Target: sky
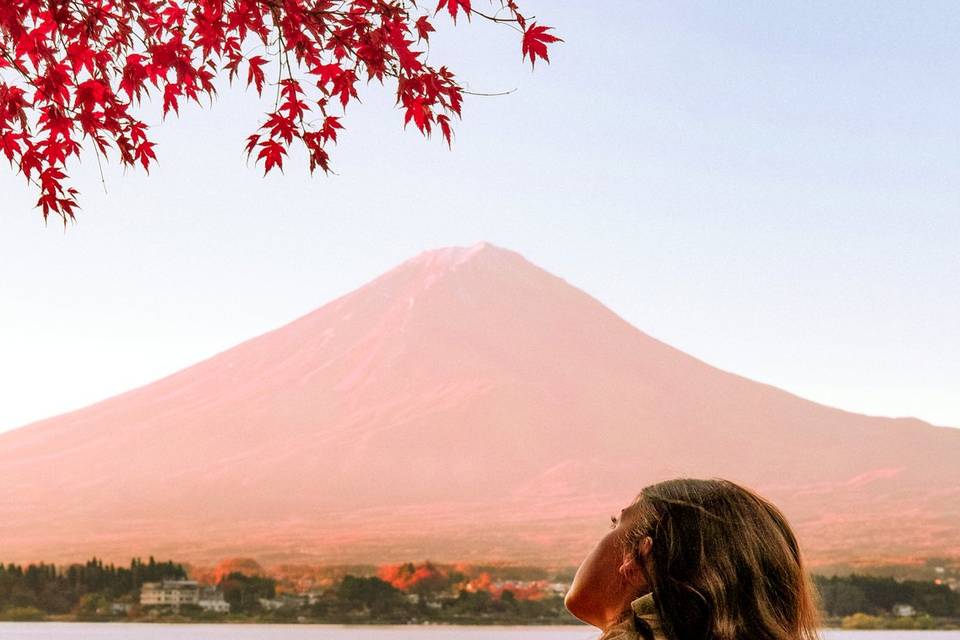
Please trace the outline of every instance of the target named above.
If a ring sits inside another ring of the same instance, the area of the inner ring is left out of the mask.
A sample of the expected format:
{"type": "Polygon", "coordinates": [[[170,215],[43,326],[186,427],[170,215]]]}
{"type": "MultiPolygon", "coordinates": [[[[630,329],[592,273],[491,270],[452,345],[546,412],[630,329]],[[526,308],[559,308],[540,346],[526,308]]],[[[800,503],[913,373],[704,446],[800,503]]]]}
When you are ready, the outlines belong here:
{"type": "Polygon", "coordinates": [[[266,176],[241,151],[269,104],[238,86],[224,86],[211,108],[188,107],[162,124],[155,104],[142,111],[158,144],[159,163],[148,175],[107,165],[101,177],[91,153],[71,171],[83,206],[76,224],[43,223],[31,189],[5,165],[0,172],[0,432],[83,406],[159,378],[307,313],[424,250],[486,240],[515,251],[594,296],[644,332],[719,367],[822,403],[875,416],[914,416],[941,426],[960,425],[960,5],[949,2],[557,2],[526,0],[520,5],[565,39],[535,71],[521,61],[518,33],[480,20],[453,26],[439,15],[429,61],[450,66],[469,90],[510,95],[468,98],[452,149],[405,129],[387,88],[365,87],[362,105],[350,105],[333,159],[336,175],[309,175],[304,157],[293,154],[283,173],[266,176]]]}

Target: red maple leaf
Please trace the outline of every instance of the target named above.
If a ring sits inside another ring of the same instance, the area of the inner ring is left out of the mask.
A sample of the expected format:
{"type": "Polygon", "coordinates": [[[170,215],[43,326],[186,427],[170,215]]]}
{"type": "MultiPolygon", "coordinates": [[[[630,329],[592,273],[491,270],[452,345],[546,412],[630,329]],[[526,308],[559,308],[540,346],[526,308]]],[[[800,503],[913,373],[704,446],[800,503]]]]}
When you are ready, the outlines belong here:
{"type": "Polygon", "coordinates": [[[358,94],[355,87],[357,77],[354,71],[349,69],[343,71],[334,79],[331,93],[335,95],[339,95],[340,101],[343,107],[346,107],[351,98],[356,98],[358,94]]]}
{"type": "Polygon", "coordinates": [[[103,104],[108,94],[108,87],[98,80],[91,79],[77,85],[75,93],[75,103],[84,110],[91,110],[94,106],[103,104]]]}
{"type": "Polygon", "coordinates": [[[178,85],[172,84],[167,84],[164,88],[163,108],[162,111],[165,117],[171,108],[179,115],[179,109],[178,96],[179,92],[178,85]]]}
{"type": "Polygon", "coordinates": [[[149,164],[151,160],[156,160],[156,156],[153,150],[155,144],[151,142],[145,141],[136,147],[135,158],[140,161],[144,169],[149,172],[149,164]]]}
{"type": "Polygon", "coordinates": [[[19,155],[21,148],[19,141],[23,135],[10,132],[3,132],[0,135],[0,149],[12,165],[15,155],[19,155]]]}
{"type": "Polygon", "coordinates": [[[275,140],[267,140],[260,143],[261,150],[258,154],[258,160],[264,160],[265,169],[264,174],[265,176],[269,171],[275,167],[279,168],[282,173],[282,156],[286,154],[286,148],[275,140]]]}
{"type": "Polygon", "coordinates": [[[67,56],[70,61],[74,75],[78,73],[85,67],[91,75],[94,71],[94,50],[84,41],[76,41],[67,46],[67,56]]]}
{"type": "Polygon", "coordinates": [[[290,144],[296,136],[297,132],[295,123],[293,119],[285,115],[278,112],[273,112],[261,128],[269,131],[270,138],[276,140],[278,139],[290,144]]]}
{"type": "Polygon", "coordinates": [[[410,100],[406,107],[406,112],[404,122],[405,126],[412,119],[420,132],[425,134],[430,132],[431,128],[431,121],[433,118],[433,114],[430,108],[422,97],[417,97],[410,100]]]}
{"type": "Polygon", "coordinates": [[[534,21],[524,32],[522,43],[522,56],[525,60],[528,54],[532,65],[535,66],[536,57],[539,57],[549,63],[547,44],[562,41],[561,39],[551,34],[547,33],[552,27],[538,25],[534,21]]]}
{"type": "Polygon", "coordinates": [[[126,64],[124,67],[120,84],[121,89],[126,92],[130,100],[136,99],[140,99],[142,89],[147,78],[147,72],[142,63],[144,56],[137,54],[129,54],[126,59],[126,64]]]}
{"type": "Polygon", "coordinates": [[[265,75],[262,67],[266,64],[266,60],[260,56],[253,56],[247,60],[248,66],[247,86],[254,83],[258,94],[261,95],[265,79],[265,75]]]}
{"type": "Polygon", "coordinates": [[[324,121],[321,131],[321,137],[325,140],[333,140],[335,143],[337,139],[337,129],[341,129],[344,127],[340,123],[338,118],[334,116],[327,116],[324,121]]]}
{"type": "Polygon", "coordinates": [[[458,14],[458,10],[463,10],[469,21],[471,12],[471,0],[439,0],[435,13],[446,7],[449,13],[455,22],[458,14]]]}
{"type": "Polygon", "coordinates": [[[339,64],[320,64],[310,70],[310,73],[318,78],[317,83],[318,88],[325,89],[327,84],[335,81],[338,76],[340,76],[343,70],[339,64]]]}
{"type": "Polygon", "coordinates": [[[448,147],[452,147],[452,133],[449,116],[440,113],[435,119],[440,127],[443,138],[447,141],[448,147]]]}
{"type": "Polygon", "coordinates": [[[435,30],[428,20],[427,16],[422,16],[416,21],[415,26],[418,36],[418,40],[429,41],[429,33],[434,32],[435,30]]]}

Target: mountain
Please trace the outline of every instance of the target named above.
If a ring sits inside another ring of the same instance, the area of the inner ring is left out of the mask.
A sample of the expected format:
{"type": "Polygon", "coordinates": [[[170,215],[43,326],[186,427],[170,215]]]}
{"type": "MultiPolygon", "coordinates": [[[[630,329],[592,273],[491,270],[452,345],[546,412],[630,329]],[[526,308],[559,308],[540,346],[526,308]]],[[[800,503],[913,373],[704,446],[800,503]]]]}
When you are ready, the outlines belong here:
{"type": "Polygon", "coordinates": [[[422,253],[363,287],[289,324],[159,381],[71,413],[0,434],[0,555],[5,560],[78,560],[94,554],[123,561],[138,553],[209,563],[226,556],[254,556],[262,561],[373,562],[414,559],[571,563],[579,560],[617,511],[648,483],[679,475],[727,477],[748,484],[773,498],[790,516],[813,563],[960,554],[960,430],[932,426],[917,420],[867,417],[833,409],[707,365],[639,331],[588,295],[505,249],[484,244],[422,253]]]}

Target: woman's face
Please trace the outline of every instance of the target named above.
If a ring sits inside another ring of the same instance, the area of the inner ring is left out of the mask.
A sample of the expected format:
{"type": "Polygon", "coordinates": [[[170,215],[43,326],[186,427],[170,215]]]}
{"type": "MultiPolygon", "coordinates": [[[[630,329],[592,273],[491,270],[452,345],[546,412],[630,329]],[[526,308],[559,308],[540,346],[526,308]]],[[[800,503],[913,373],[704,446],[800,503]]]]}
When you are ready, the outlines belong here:
{"type": "MultiPolygon", "coordinates": [[[[628,607],[631,601],[649,590],[649,586],[632,550],[625,547],[623,541],[625,534],[637,525],[638,510],[635,504],[624,508],[619,515],[612,518],[611,528],[597,543],[579,567],[565,601],[568,610],[582,620],[604,629],[617,620],[628,607]]],[[[638,551],[641,557],[648,556],[650,547],[649,538],[645,538],[638,551]]]]}

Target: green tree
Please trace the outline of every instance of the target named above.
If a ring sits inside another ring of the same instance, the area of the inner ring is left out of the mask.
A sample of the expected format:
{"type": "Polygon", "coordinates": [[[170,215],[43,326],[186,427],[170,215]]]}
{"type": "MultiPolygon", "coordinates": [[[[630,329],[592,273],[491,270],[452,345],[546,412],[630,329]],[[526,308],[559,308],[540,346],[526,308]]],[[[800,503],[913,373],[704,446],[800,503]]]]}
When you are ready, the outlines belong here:
{"type": "Polygon", "coordinates": [[[375,615],[384,615],[392,612],[406,603],[403,593],[387,582],[377,577],[357,577],[347,574],[337,587],[337,594],[338,598],[353,609],[363,608],[375,615]]]}
{"type": "Polygon", "coordinates": [[[230,604],[232,613],[253,613],[261,611],[260,598],[269,599],[275,596],[276,581],[270,578],[250,576],[238,572],[234,572],[227,575],[220,583],[220,588],[224,595],[225,600],[230,604]]]}
{"type": "Polygon", "coordinates": [[[110,608],[110,601],[101,593],[91,593],[83,596],[78,603],[76,613],[78,619],[96,619],[102,616],[109,614],[110,608]]]}

